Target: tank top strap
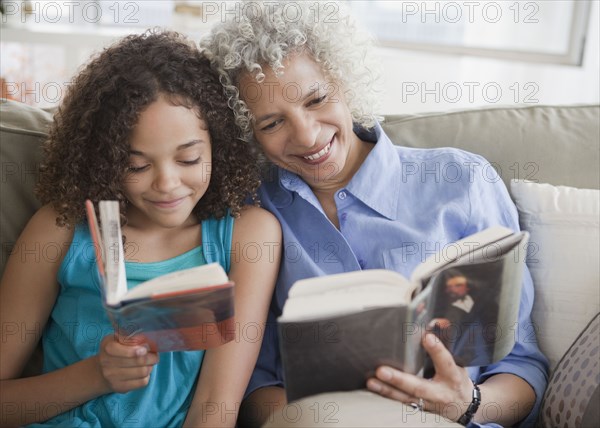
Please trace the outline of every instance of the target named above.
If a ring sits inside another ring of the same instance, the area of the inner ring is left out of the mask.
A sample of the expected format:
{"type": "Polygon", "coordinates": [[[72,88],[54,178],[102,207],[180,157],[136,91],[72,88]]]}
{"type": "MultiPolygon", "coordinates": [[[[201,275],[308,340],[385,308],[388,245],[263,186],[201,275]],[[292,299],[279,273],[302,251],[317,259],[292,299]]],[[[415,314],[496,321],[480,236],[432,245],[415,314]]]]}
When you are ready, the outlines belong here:
{"type": "Polygon", "coordinates": [[[205,258],[207,263],[211,263],[216,262],[221,264],[224,268],[226,272],[229,272],[231,266],[230,261],[234,219],[229,212],[221,219],[217,219],[211,217],[202,221],[202,245],[205,258]]]}

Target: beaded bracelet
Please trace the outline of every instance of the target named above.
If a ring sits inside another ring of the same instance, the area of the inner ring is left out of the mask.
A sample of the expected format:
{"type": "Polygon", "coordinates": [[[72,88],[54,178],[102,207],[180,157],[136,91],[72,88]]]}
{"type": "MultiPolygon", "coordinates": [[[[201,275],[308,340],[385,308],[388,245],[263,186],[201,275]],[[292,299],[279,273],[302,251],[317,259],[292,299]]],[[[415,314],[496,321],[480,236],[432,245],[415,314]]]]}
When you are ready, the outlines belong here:
{"type": "Polygon", "coordinates": [[[477,411],[481,402],[481,393],[479,388],[477,384],[473,381],[474,388],[472,394],[472,401],[469,405],[465,413],[459,418],[457,422],[465,426],[471,421],[474,415],[477,411]]]}

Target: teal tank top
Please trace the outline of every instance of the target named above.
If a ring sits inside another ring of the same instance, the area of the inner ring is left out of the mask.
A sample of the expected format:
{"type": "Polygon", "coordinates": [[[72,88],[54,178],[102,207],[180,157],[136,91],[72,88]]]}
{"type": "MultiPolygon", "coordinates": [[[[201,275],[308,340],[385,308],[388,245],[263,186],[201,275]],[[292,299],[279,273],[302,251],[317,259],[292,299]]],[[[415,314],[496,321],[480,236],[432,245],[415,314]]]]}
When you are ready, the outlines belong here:
{"type": "MultiPolygon", "coordinates": [[[[115,332],[103,308],[100,285],[91,237],[86,224],[75,228],[73,240],[59,269],[58,276],[60,291],[42,337],[44,353],[44,372],[51,372],[97,354],[102,338],[115,332]]],[[[123,394],[111,393],[97,398],[35,426],[94,427],[175,427],[183,424],[192,399],[205,351],[161,353],[159,362],[153,369],[149,383],[146,387],[123,394]]],[[[129,288],[160,275],[190,267],[215,262],[220,263],[229,273],[233,225],[234,219],[228,215],[219,220],[212,218],[202,221],[202,245],[171,259],[150,263],[126,262],[127,283],[129,288]]]]}

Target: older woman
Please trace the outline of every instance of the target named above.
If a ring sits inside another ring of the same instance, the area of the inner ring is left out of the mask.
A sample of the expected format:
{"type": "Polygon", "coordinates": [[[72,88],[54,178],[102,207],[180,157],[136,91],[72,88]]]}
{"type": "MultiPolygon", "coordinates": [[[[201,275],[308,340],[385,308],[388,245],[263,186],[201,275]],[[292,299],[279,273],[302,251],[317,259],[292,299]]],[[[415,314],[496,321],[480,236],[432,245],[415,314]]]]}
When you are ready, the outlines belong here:
{"type": "MultiPolygon", "coordinates": [[[[263,205],[277,216],[283,227],[285,252],[269,318],[273,326],[284,304],[290,286],[298,279],[361,269],[384,268],[395,270],[407,276],[431,251],[497,223],[518,230],[517,213],[500,179],[490,179],[486,161],[479,156],[454,149],[417,150],[393,145],[373,115],[373,75],[366,59],[373,48],[334,2],[266,2],[259,10],[257,4],[237,9],[238,14],[225,14],[226,21],[216,26],[201,45],[219,74],[238,124],[249,142],[256,142],[274,166],[264,183],[260,194],[263,205]],[[447,164],[460,168],[459,179],[445,180],[441,172],[447,164]],[[405,251],[408,244],[418,244],[421,252],[405,251]],[[406,173],[418,168],[420,174],[406,173]]],[[[406,404],[419,403],[421,409],[461,423],[531,424],[535,419],[547,379],[547,363],[530,334],[533,289],[529,273],[525,274],[515,347],[505,359],[486,367],[458,367],[447,349],[429,333],[422,343],[434,363],[435,376],[429,380],[387,367],[380,367],[366,385],[370,391],[406,404]]],[[[275,410],[275,403],[284,403],[282,372],[276,335],[268,334],[247,393],[246,407],[264,417],[263,409],[275,410]]]]}

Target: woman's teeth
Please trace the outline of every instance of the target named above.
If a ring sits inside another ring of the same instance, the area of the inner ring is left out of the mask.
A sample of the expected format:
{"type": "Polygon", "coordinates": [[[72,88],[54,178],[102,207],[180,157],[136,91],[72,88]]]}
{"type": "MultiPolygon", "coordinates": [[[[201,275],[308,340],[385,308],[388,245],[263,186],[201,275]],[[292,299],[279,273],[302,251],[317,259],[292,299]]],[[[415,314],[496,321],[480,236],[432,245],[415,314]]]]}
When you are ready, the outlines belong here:
{"type": "Polygon", "coordinates": [[[330,143],[321,150],[319,152],[309,156],[304,156],[304,160],[305,159],[312,161],[315,161],[328,154],[331,148],[331,143],[330,143]]]}

